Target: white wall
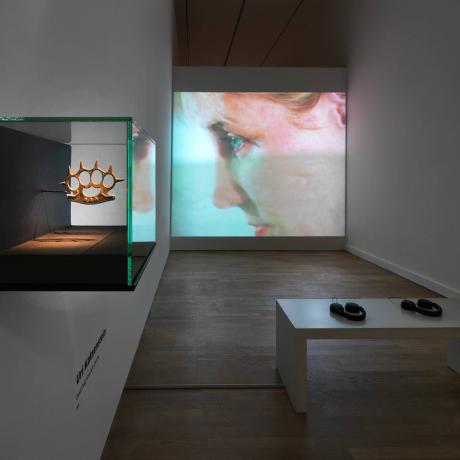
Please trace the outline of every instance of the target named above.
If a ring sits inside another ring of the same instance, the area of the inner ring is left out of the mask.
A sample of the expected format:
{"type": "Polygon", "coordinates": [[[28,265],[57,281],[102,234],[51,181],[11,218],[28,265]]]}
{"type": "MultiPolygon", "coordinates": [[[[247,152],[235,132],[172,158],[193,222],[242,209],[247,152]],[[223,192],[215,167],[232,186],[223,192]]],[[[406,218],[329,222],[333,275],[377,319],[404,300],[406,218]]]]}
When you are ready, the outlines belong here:
{"type": "Polygon", "coordinates": [[[351,14],[349,61],[348,120],[347,246],[352,252],[408,277],[445,295],[460,295],[459,245],[460,225],[458,176],[460,169],[460,160],[458,136],[460,129],[459,103],[460,99],[460,61],[458,57],[460,38],[460,3],[456,0],[355,0],[351,14]]]}
{"type": "Polygon", "coordinates": [[[214,92],[225,91],[258,92],[265,91],[269,92],[318,91],[336,91],[345,92],[347,88],[347,70],[343,68],[319,68],[279,67],[212,67],[174,66],[173,85],[174,91],[193,91],[214,92]]]}
{"type": "Polygon", "coordinates": [[[0,361],[2,365],[0,384],[0,457],[10,459],[80,459],[90,460],[99,458],[169,251],[169,207],[172,36],[172,2],[167,0],[132,0],[128,2],[115,2],[111,0],[18,0],[0,3],[0,114],[41,116],[46,115],[132,115],[157,142],[158,229],[157,245],[139,285],[133,293],[85,292],[0,293],[0,361]],[[98,359],[90,377],[88,368],[78,386],[74,377],[104,329],[106,334],[97,352],[98,359]],[[78,400],[76,396],[85,378],[89,378],[78,400]]]}

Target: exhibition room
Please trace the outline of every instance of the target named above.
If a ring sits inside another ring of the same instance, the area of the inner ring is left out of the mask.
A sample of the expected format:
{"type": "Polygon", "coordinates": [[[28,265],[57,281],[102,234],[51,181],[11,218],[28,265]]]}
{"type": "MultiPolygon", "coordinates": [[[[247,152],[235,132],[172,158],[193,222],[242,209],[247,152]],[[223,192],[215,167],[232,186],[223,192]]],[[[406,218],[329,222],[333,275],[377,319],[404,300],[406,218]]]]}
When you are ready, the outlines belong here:
{"type": "Polygon", "coordinates": [[[460,250],[460,230],[457,139],[460,66],[458,59],[460,3],[455,0],[98,0],[21,0],[0,2],[0,150],[2,154],[0,250],[0,403],[0,460],[303,460],[423,460],[460,459],[460,250]]]}

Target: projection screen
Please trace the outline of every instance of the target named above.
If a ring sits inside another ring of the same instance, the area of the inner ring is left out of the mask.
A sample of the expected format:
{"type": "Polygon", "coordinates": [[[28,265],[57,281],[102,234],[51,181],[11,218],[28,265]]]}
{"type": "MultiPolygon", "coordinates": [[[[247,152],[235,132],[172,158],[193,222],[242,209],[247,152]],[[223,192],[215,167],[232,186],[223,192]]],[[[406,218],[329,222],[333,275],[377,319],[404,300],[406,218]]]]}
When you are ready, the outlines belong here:
{"type": "Polygon", "coordinates": [[[329,92],[175,92],[174,97],[172,190],[172,236],[214,237],[283,236],[345,236],[345,163],[346,141],[346,93],[329,92]]]}

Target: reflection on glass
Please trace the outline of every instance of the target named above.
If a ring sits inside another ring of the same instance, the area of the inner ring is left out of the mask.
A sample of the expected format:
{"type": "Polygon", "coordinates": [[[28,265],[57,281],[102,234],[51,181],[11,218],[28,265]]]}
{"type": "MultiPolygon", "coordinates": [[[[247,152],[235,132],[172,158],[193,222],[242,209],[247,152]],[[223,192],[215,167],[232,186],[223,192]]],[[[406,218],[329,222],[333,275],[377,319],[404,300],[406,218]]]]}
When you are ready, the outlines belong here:
{"type": "Polygon", "coordinates": [[[154,141],[148,136],[144,130],[133,125],[133,188],[132,193],[133,215],[133,242],[150,242],[153,234],[155,236],[156,207],[155,184],[155,169],[156,147],[154,141]]]}

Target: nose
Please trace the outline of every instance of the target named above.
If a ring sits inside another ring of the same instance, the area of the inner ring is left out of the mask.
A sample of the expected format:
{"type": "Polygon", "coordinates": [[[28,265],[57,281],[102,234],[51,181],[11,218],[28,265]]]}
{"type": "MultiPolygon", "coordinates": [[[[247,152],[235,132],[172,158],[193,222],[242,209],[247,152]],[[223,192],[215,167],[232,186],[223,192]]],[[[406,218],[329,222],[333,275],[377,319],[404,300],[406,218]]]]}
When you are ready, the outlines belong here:
{"type": "Polygon", "coordinates": [[[217,161],[216,182],[213,199],[215,207],[222,209],[241,205],[244,201],[244,193],[238,185],[234,182],[232,173],[229,164],[224,159],[218,159],[217,161]]]}

